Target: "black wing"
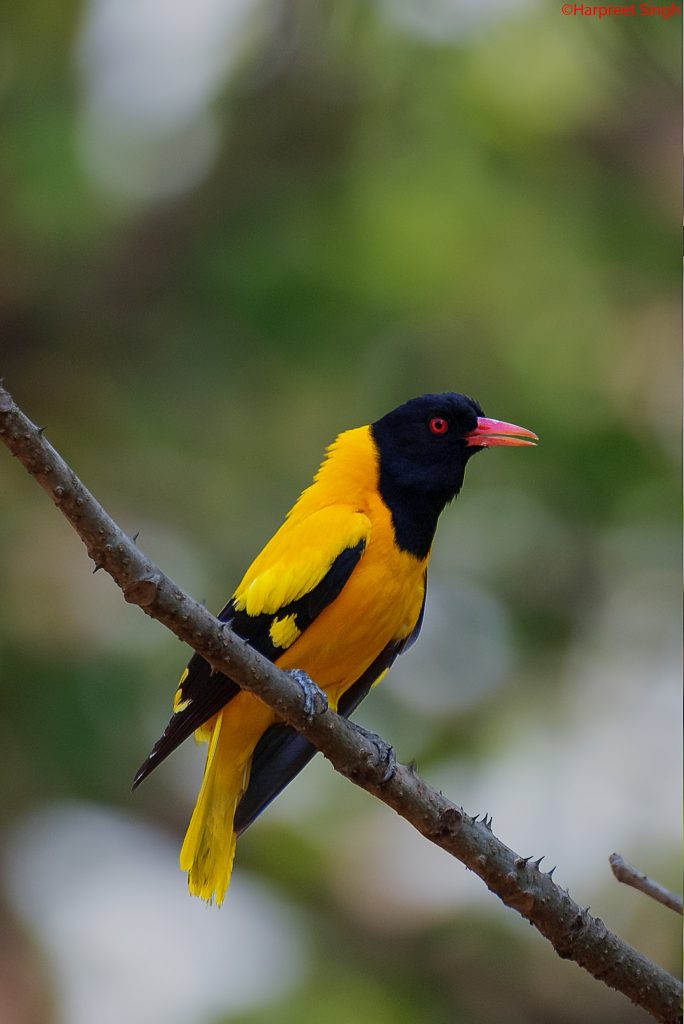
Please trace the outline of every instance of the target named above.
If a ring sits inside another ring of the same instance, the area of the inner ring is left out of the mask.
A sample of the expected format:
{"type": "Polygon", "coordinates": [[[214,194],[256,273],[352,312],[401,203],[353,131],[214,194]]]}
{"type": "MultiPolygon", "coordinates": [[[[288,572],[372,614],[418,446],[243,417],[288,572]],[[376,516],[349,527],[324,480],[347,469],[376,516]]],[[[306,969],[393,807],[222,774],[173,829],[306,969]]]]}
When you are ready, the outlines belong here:
{"type": "MultiPolygon", "coordinates": [[[[240,835],[310,761],[317,752],[316,747],[293,727],[283,724],[275,724],[264,733],[254,751],[248,787],[237,807],[233,826],[236,834],[240,835]]],[[[338,703],[338,714],[348,718],[362,701],[383,672],[389,669],[397,656],[410,648],[419,635],[424,616],[425,600],[424,596],[421,611],[413,630],[409,636],[400,641],[391,642],[360,677],[345,691],[338,703]]],[[[425,582],[425,594],[427,589],[427,576],[425,582]]]]}
{"type": "MultiPolygon", "coordinates": [[[[132,789],[136,788],[166,757],[240,692],[238,684],[221,673],[215,672],[201,655],[194,653],[180,680],[174,703],[175,711],[162,735],[134,777],[132,789]]],[[[282,607],[274,614],[261,613],[251,616],[244,611],[236,611],[230,601],[217,617],[270,661],[276,661],[286,648],[277,646],[271,635],[271,628],[275,620],[292,615],[299,636],[324,609],[337,598],[363,554],[366,542],[362,539],[353,547],[344,549],[336,558],[320,582],[306,594],[282,607]]]]}

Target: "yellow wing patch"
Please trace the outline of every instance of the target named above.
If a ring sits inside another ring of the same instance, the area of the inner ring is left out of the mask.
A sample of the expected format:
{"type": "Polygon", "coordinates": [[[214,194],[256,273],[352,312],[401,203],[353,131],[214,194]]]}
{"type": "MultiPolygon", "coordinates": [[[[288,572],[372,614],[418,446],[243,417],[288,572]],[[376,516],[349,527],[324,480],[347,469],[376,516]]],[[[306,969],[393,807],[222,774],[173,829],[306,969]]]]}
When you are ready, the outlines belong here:
{"type": "Polygon", "coordinates": [[[286,649],[301,635],[301,630],[296,626],[296,614],[291,614],[284,617],[275,619],[272,624],[269,631],[270,637],[274,645],[279,648],[286,649]]]}
{"type": "Polygon", "coordinates": [[[174,696],[173,711],[174,714],[180,713],[188,707],[192,700],[183,698],[183,685],[189,674],[189,670],[187,667],[182,674],[178,684],[178,686],[174,696]]]}
{"type": "Polygon", "coordinates": [[[369,518],[351,506],[336,505],[322,508],[303,518],[288,519],[254,561],[236,590],[233,600],[236,611],[246,611],[248,615],[275,614],[284,606],[310,592],[323,578],[340,552],[355,546],[370,536],[371,526],[369,518]]]}

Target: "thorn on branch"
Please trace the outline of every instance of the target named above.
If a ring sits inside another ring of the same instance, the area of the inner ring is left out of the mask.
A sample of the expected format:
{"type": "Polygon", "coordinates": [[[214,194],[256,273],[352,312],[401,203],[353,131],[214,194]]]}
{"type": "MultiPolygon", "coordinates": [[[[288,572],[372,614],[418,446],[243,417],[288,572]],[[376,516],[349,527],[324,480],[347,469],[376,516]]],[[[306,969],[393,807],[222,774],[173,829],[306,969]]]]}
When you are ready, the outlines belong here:
{"type": "Polygon", "coordinates": [[[96,563],[95,566],[92,571],[93,575],[105,567],[100,563],[96,563]]]}
{"type": "Polygon", "coordinates": [[[543,859],[544,859],[544,855],[543,855],[535,861],[532,862],[532,866],[538,871],[539,871],[540,865],[543,859]]]}
{"type": "Polygon", "coordinates": [[[137,541],[140,535],[140,531],[137,531],[131,538],[132,542],[137,545],[137,541]]]}
{"type": "Polygon", "coordinates": [[[528,863],[531,859],[532,855],[525,857],[517,857],[515,861],[515,866],[518,868],[522,868],[526,867],[528,863]]]}
{"type": "Polygon", "coordinates": [[[37,429],[37,433],[41,436],[43,435],[46,429],[46,426],[41,426],[36,428],[37,429]]]}

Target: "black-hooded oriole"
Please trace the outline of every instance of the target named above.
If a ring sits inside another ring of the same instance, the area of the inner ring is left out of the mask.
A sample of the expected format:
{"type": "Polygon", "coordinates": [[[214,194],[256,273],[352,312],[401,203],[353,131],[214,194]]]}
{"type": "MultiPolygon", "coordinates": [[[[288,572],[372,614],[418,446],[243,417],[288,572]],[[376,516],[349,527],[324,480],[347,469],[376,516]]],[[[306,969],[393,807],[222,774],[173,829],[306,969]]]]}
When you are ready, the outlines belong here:
{"type": "MultiPolygon", "coordinates": [[[[456,392],[414,398],[369,425],[342,432],[330,446],[312,484],[304,490],[280,528],[256,558],[218,618],[282,669],[302,669],[326,692],[330,706],[348,716],[419,633],[424,609],[428,561],[439,514],[460,491],[468,459],[477,451],[497,445],[529,445],[538,438],[530,431],[509,423],[486,418],[478,402],[456,392]]],[[[204,779],[179,858],[192,894],[221,905],[229,884],[237,837],[313,756],[315,749],[302,735],[278,721],[273,711],[195,654],[180,678],[169,725],[134,779],[135,787],[192,732],[209,744],[204,779]]]]}

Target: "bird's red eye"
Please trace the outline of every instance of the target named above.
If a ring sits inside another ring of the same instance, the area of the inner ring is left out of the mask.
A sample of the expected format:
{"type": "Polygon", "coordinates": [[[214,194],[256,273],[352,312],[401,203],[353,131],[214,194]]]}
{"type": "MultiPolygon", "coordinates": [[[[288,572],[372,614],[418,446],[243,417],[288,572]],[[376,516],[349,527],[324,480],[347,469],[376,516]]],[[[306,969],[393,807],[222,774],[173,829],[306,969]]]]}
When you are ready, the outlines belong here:
{"type": "Polygon", "coordinates": [[[436,435],[444,435],[448,430],[449,423],[445,418],[439,417],[433,417],[429,423],[429,427],[432,433],[436,435]]]}

